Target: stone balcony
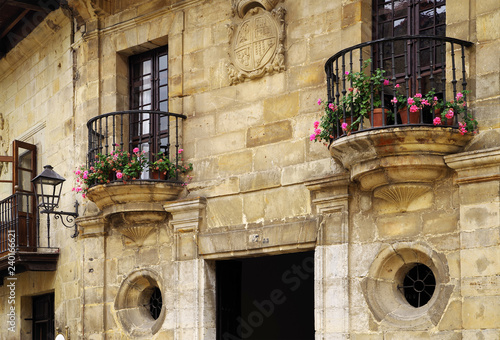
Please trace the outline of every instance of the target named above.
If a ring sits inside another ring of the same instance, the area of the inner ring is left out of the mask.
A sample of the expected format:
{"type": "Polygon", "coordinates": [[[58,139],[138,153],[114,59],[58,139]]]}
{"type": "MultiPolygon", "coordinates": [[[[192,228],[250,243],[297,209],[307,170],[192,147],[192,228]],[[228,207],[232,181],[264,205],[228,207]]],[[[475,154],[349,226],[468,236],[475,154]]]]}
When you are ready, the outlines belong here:
{"type": "Polygon", "coordinates": [[[395,205],[399,211],[405,211],[412,201],[431,190],[432,183],[444,177],[449,168],[444,161],[444,156],[460,152],[472,138],[472,134],[461,134],[456,129],[419,126],[410,126],[386,129],[369,130],[354,134],[335,140],[330,147],[331,156],[338,160],[350,173],[351,180],[360,182],[361,190],[374,191],[374,196],[385,200],[395,205]]]}

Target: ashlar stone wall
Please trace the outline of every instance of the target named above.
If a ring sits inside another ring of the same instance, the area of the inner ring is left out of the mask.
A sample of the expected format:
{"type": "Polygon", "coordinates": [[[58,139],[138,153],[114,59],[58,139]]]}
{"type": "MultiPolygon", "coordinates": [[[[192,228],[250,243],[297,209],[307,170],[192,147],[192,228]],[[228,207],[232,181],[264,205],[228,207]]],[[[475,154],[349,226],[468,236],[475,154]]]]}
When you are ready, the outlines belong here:
{"type": "MultiPolygon", "coordinates": [[[[59,174],[68,179],[64,188],[61,210],[72,211],[75,197],[71,190],[73,172],[77,165],[74,152],[75,113],[73,109],[74,82],[71,20],[61,9],[53,12],[10,52],[0,60],[0,111],[3,121],[1,133],[2,145],[1,154],[12,156],[12,141],[15,139],[37,145],[37,169],[42,169],[43,165],[51,164],[59,174]]],[[[59,248],[60,258],[56,272],[26,272],[17,275],[15,294],[16,332],[7,331],[7,326],[3,327],[0,335],[1,339],[32,339],[31,321],[26,320],[32,317],[32,296],[53,292],[55,296],[55,318],[56,327],[70,326],[70,334],[82,333],[80,313],[82,288],[81,283],[81,245],[76,239],[70,238],[73,231],[63,227],[60,222],[52,219],[50,233],[50,247],[59,248]]],[[[11,292],[4,279],[4,285],[0,287],[0,320],[3,325],[7,325],[9,306],[6,299],[11,292]]],[[[47,228],[45,216],[42,216],[40,228],[41,234],[40,243],[41,247],[47,247],[47,228]]],[[[2,199],[12,194],[12,185],[8,184],[1,187],[0,195],[2,199]]],[[[8,172],[1,172],[0,179],[11,180],[12,169],[8,172]]],[[[50,251],[45,248],[39,251],[50,251]]]]}
{"type": "MultiPolygon", "coordinates": [[[[449,1],[447,12],[449,35],[476,43],[468,53],[470,81],[480,132],[463,152],[443,159],[444,177],[427,185],[430,189],[402,211],[369,191],[365,191],[330,154],[325,144],[309,142],[313,122],[321,116],[316,100],[326,98],[325,60],[341,49],[371,39],[371,0],[325,1],[290,0],[275,1],[275,6],[285,9],[285,69],[231,86],[228,69],[230,42],[227,25],[240,23],[229,0],[201,1],[69,1],[76,23],[73,37],[70,22],[61,9],[51,14],[45,23],[0,61],[0,86],[0,110],[8,128],[8,140],[24,136],[39,147],[40,165],[50,163],[71,183],[75,166],[84,163],[87,150],[87,120],[100,114],[128,109],[128,56],[168,44],[169,62],[169,111],[187,115],[181,131],[185,160],[194,163],[193,180],[172,202],[136,202],[99,210],[92,201],[82,200],[79,238],[69,239],[70,231],[56,224],[54,242],[62,249],[56,273],[27,273],[20,275],[19,302],[26,304],[25,296],[54,291],[56,298],[56,327],[69,326],[72,339],[215,339],[215,260],[237,257],[269,255],[315,249],[315,325],[317,339],[485,339],[498,337],[497,315],[488,306],[498,307],[498,226],[498,126],[500,119],[492,107],[498,100],[498,65],[491,61],[499,39],[495,25],[500,8],[494,1],[449,1]],[[396,286],[404,266],[423,261],[436,273],[439,291],[425,310],[417,313],[404,304],[396,286]],[[149,317],[143,304],[155,286],[161,290],[164,308],[157,321],[149,317]]],[[[62,210],[71,210],[74,195],[66,185],[62,210]]],[[[0,286],[3,299],[9,292],[0,286]]],[[[2,305],[0,321],[6,317],[2,305]]],[[[24,315],[18,312],[19,325],[24,315]]]]}

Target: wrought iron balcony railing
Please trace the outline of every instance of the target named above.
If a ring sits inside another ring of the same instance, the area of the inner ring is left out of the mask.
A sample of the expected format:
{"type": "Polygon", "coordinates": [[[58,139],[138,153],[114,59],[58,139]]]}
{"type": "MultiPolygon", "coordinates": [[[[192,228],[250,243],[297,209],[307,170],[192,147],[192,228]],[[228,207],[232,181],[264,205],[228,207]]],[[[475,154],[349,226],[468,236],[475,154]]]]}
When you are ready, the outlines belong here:
{"type": "MultiPolygon", "coordinates": [[[[87,159],[89,168],[94,165],[99,155],[108,155],[122,152],[131,153],[136,148],[143,152],[150,162],[156,161],[157,153],[164,153],[164,159],[168,159],[175,167],[180,166],[179,153],[181,149],[180,138],[181,120],[188,118],[184,115],[160,111],[144,110],[130,110],[103,114],[89,120],[87,124],[88,132],[88,150],[87,159]]],[[[142,173],[140,179],[147,180],[157,180],[152,177],[150,171],[146,168],[142,173]]],[[[178,174],[164,179],[172,181],[178,181],[178,174]]],[[[117,181],[116,176],[109,181],[117,181]]]]}
{"type": "Polygon", "coordinates": [[[0,283],[3,278],[8,276],[12,277],[25,271],[56,271],[59,254],[59,249],[55,247],[51,247],[50,240],[51,237],[49,225],[40,227],[37,210],[35,208],[35,201],[33,193],[24,193],[18,192],[10,196],[0,202],[0,283]]]}
{"type": "MultiPolygon", "coordinates": [[[[467,70],[468,66],[466,48],[472,46],[471,42],[447,37],[431,36],[404,36],[377,40],[359,44],[342,50],[329,58],[325,65],[327,79],[328,102],[333,104],[336,114],[333,118],[331,140],[359,131],[376,128],[386,128],[412,124],[433,126],[435,113],[432,105],[419,108],[417,120],[410,118],[410,105],[402,108],[409,98],[428,94],[442,103],[453,100],[458,94],[465,97],[467,93],[467,70]],[[356,88],[356,77],[364,74],[371,84],[365,83],[364,88],[356,88]],[[374,124],[374,110],[377,106],[382,108],[381,125],[374,124]],[[350,123],[355,121],[359,124],[351,130],[342,129],[342,123],[350,123]],[[378,71],[385,83],[374,84],[373,80],[378,71]],[[359,119],[360,112],[364,112],[364,118],[359,119]]],[[[457,128],[459,123],[456,114],[448,126],[457,128]]]]}
{"type": "Polygon", "coordinates": [[[34,194],[26,193],[15,193],[0,202],[0,256],[13,251],[36,251],[40,236],[37,229],[36,217],[33,212],[34,194]]]}

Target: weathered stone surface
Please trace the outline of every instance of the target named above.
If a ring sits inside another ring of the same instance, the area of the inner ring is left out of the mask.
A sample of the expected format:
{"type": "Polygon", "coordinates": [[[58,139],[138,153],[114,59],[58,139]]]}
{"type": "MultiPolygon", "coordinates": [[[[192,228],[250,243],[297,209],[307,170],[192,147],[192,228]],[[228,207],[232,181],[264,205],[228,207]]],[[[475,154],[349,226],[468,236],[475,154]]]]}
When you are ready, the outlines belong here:
{"type": "MultiPolygon", "coordinates": [[[[480,124],[478,133],[462,137],[455,129],[415,126],[404,131],[391,130],[391,140],[377,137],[386,129],[369,130],[366,145],[359,141],[363,133],[354,133],[335,142],[348,144],[341,163],[332,159],[325,144],[309,142],[314,122],[324,114],[316,100],[326,98],[325,60],[340,50],[372,39],[372,2],[368,0],[340,1],[278,0],[235,1],[235,8],[280,6],[286,9],[285,23],[284,71],[231,86],[227,70],[229,39],[226,25],[235,22],[231,1],[144,1],[67,1],[78,23],[74,31],[67,9],[55,10],[0,60],[0,156],[12,155],[11,142],[16,139],[37,145],[37,165],[51,163],[66,180],[59,210],[72,211],[75,197],[71,189],[76,166],[85,163],[88,150],[86,121],[95,115],[130,109],[129,57],[168,44],[168,110],[188,116],[181,126],[179,144],[185,151],[182,156],[194,165],[192,182],[169,199],[167,187],[157,184],[157,189],[141,193],[134,184],[127,191],[100,197],[101,214],[94,203],[79,199],[78,239],[56,219],[51,219],[51,245],[60,249],[57,271],[16,273],[16,333],[0,330],[0,339],[32,338],[32,297],[53,291],[55,298],[55,327],[69,326],[70,338],[119,339],[138,337],[153,339],[215,339],[217,334],[216,269],[219,260],[314,250],[314,317],[316,339],[381,339],[497,340],[499,336],[499,241],[500,139],[498,45],[499,1],[449,1],[446,5],[446,36],[472,41],[474,46],[465,50],[468,107],[480,124]],[[439,279],[437,298],[418,310],[407,306],[397,287],[405,269],[418,261],[430,266],[439,279]],[[152,288],[160,288],[165,312],[156,325],[145,306],[152,288]],[[116,308],[121,285],[133,282],[126,308],[116,308]],[[380,255],[386,248],[393,253],[389,260],[380,255]],[[403,187],[376,189],[381,183],[403,187]],[[376,301],[364,298],[366,293],[382,298],[376,301]],[[427,191],[413,197],[423,185],[427,191]],[[154,270],[154,278],[144,270],[154,270]],[[206,198],[206,208],[199,205],[206,198]]],[[[9,291],[6,278],[0,290],[0,301],[8,301],[9,291]]],[[[9,304],[0,304],[0,321],[6,325],[9,304]]],[[[0,168],[0,180],[11,180],[12,169],[0,168]]],[[[11,183],[0,186],[1,199],[11,194],[11,183]]],[[[40,219],[41,236],[48,231],[45,218],[40,219]]],[[[355,55],[353,69],[360,67],[355,55]]],[[[458,79],[462,70],[457,58],[458,79]]]]}
{"type": "Polygon", "coordinates": [[[263,145],[274,143],[291,139],[292,135],[292,129],[291,122],[288,120],[272,123],[261,126],[252,127],[248,129],[246,146],[250,148],[263,145]]]}
{"type": "Polygon", "coordinates": [[[462,310],[463,320],[463,329],[472,329],[495,328],[500,316],[500,297],[496,296],[485,296],[481,297],[468,297],[464,298],[462,310]]]}

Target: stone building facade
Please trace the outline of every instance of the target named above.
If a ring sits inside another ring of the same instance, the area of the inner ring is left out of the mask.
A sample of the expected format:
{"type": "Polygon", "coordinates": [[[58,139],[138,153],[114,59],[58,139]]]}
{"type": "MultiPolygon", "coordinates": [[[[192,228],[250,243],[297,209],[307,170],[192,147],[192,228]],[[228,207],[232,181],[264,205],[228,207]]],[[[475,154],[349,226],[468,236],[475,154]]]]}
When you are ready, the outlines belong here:
{"type": "MultiPolygon", "coordinates": [[[[422,126],[407,128],[370,129],[337,139],[330,147],[310,141],[313,122],[321,117],[317,98],[327,99],[326,60],[346,47],[373,40],[372,12],[379,0],[62,0],[32,31],[0,59],[0,180],[10,180],[15,171],[7,157],[14,156],[13,140],[36,146],[36,173],[49,163],[66,179],[59,210],[71,211],[76,198],[79,203],[78,236],[52,217],[40,213],[38,249],[30,250],[52,265],[39,267],[18,255],[17,272],[8,275],[8,253],[2,258],[3,285],[0,286],[1,339],[32,339],[37,334],[63,333],[67,339],[289,339],[293,333],[301,339],[500,339],[500,2],[491,0],[446,1],[446,36],[473,42],[464,50],[469,106],[478,123],[477,133],[460,135],[456,129],[422,126]],[[92,117],[132,109],[130,58],[168,45],[168,111],[185,115],[178,131],[184,160],[193,164],[192,180],[187,186],[139,180],[98,185],[89,190],[88,199],[71,191],[76,169],[86,163],[90,137],[87,123],[92,117]],[[435,278],[431,291],[413,285],[417,292],[430,292],[428,301],[415,308],[401,289],[411,270],[421,265],[435,278]],[[40,297],[48,296],[53,306],[47,333],[39,330],[33,321],[40,297]],[[153,314],[151,304],[161,309],[153,314]]],[[[2,199],[14,193],[10,183],[1,183],[2,199]]]]}

